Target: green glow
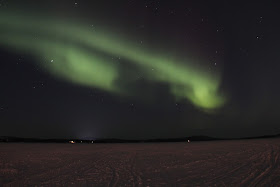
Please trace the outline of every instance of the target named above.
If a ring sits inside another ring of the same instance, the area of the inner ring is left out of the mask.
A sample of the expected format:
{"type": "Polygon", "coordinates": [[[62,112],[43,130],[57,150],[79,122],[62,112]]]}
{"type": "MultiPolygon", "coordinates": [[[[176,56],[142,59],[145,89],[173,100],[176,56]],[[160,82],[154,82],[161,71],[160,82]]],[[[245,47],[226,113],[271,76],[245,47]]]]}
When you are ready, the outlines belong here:
{"type": "MultiPolygon", "coordinates": [[[[127,37],[122,36],[113,32],[111,27],[111,33],[105,32],[107,29],[98,32],[93,30],[85,24],[71,22],[66,20],[46,19],[43,16],[31,17],[2,12],[0,15],[0,45],[31,54],[37,57],[39,61],[44,61],[43,66],[51,73],[57,77],[75,83],[86,86],[99,88],[113,93],[130,95],[127,91],[117,86],[116,82],[120,74],[122,66],[114,61],[111,57],[120,57],[144,71],[146,81],[161,82],[168,84],[170,88],[170,92],[178,99],[187,99],[193,103],[197,107],[208,110],[220,107],[225,103],[225,98],[219,95],[218,91],[221,79],[220,75],[213,75],[201,67],[194,66],[194,60],[188,59],[184,56],[177,57],[168,56],[168,50],[158,53],[154,48],[140,46],[134,43],[127,37]]],[[[128,81],[131,78],[127,77],[128,81]]]]}

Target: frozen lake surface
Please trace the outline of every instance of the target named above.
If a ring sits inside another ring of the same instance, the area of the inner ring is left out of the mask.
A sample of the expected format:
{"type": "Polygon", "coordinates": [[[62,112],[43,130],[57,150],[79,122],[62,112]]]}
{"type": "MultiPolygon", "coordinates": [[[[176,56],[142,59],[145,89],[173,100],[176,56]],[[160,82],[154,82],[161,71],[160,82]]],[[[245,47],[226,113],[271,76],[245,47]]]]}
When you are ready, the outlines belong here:
{"type": "Polygon", "coordinates": [[[279,159],[280,149],[280,139],[276,138],[269,139],[247,140],[177,143],[101,144],[66,144],[4,143],[0,143],[0,186],[33,186],[37,185],[50,186],[166,186],[268,186],[280,186],[280,163],[279,159]]]}

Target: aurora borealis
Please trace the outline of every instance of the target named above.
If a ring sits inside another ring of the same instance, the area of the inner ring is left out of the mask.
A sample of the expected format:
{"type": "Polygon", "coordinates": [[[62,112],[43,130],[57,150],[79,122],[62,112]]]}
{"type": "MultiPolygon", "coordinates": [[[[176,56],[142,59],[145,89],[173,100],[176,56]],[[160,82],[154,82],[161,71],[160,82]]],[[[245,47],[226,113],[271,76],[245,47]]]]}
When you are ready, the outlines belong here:
{"type": "Polygon", "coordinates": [[[121,1],[61,0],[38,1],[32,0],[0,0],[0,124],[4,135],[34,137],[80,137],[137,138],[162,138],[183,137],[195,135],[204,135],[218,137],[238,137],[280,133],[279,125],[280,121],[278,110],[280,106],[279,67],[278,43],[280,27],[276,24],[280,16],[276,5],[268,2],[256,3],[244,3],[217,1],[183,1],[125,0],[121,1]]]}
{"type": "MultiPolygon", "coordinates": [[[[89,31],[80,24],[71,22],[66,20],[58,20],[54,18],[45,19],[46,16],[39,17],[27,16],[23,13],[12,14],[10,13],[2,13],[0,24],[3,26],[1,30],[1,44],[11,48],[26,52],[35,56],[39,59],[45,59],[48,61],[44,65],[51,73],[57,77],[62,78],[71,82],[87,86],[99,88],[110,92],[129,95],[126,90],[119,88],[115,83],[120,72],[119,68],[108,56],[118,56],[125,59],[137,67],[144,71],[147,81],[168,83],[171,92],[177,99],[189,99],[194,105],[203,109],[213,109],[218,108],[224,104],[225,98],[219,94],[219,88],[221,79],[220,75],[207,72],[207,70],[200,67],[194,67],[192,60],[181,53],[179,57],[168,56],[168,47],[163,47],[164,54],[158,53],[152,48],[140,48],[132,44],[127,36],[122,38],[117,35],[106,31],[115,29],[110,29],[98,31],[89,31]],[[36,40],[32,37],[35,33],[38,37],[36,40]],[[184,63],[179,63],[176,61],[187,61],[184,63]]],[[[130,80],[131,76],[126,78],[130,80]]]]}

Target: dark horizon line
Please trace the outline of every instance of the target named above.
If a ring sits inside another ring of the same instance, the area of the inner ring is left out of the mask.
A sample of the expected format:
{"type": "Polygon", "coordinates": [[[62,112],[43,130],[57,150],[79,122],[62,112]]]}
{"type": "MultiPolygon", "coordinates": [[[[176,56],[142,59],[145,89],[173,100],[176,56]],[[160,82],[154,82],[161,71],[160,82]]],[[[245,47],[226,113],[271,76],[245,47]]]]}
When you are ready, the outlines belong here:
{"type": "Polygon", "coordinates": [[[45,138],[25,138],[21,137],[5,136],[0,136],[0,142],[9,143],[9,142],[13,143],[17,142],[30,143],[70,143],[68,142],[73,141],[76,143],[138,143],[159,142],[178,142],[199,141],[204,141],[233,140],[252,139],[273,138],[280,137],[280,134],[275,134],[273,135],[254,136],[252,137],[230,138],[219,138],[207,136],[193,136],[177,138],[164,138],[142,139],[130,139],[108,138],[90,138],[86,139],[70,138],[69,139],[65,138],[59,139],[53,138],[49,139],[45,138]]]}

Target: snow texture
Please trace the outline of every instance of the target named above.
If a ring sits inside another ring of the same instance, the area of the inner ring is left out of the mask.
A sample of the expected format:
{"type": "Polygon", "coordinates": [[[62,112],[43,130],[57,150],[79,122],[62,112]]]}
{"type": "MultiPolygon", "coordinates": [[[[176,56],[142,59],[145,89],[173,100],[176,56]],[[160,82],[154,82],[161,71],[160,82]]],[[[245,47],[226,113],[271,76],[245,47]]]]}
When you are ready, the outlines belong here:
{"type": "Polygon", "coordinates": [[[279,166],[280,140],[276,138],[272,139],[226,141],[165,143],[93,144],[61,144],[17,143],[0,143],[0,186],[114,186],[222,186],[280,186],[280,170],[279,166]]]}

